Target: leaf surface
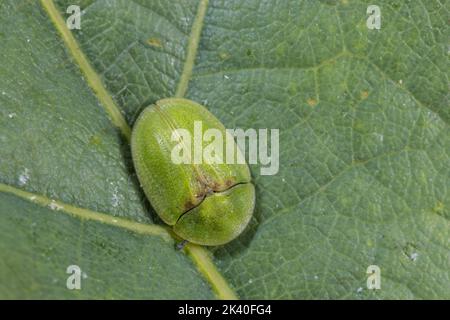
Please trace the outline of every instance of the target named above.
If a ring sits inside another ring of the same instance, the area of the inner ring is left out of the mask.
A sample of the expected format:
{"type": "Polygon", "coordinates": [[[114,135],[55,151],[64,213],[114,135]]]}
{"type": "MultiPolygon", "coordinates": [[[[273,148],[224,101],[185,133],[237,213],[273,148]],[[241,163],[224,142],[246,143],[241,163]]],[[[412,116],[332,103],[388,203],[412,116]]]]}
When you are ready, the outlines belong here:
{"type": "MultiPolygon", "coordinates": [[[[186,97],[203,104],[229,128],[280,128],[280,170],[275,176],[261,176],[259,165],[250,166],[258,195],[255,216],[245,233],[226,246],[209,249],[218,269],[240,298],[310,298],[369,299],[450,298],[450,140],[448,86],[448,1],[420,1],[408,2],[378,1],[383,19],[380,31],[367,29],[366,1],[148,1],[81,1],[57,0],[61,16],[67,19],[66,7],[78,3],[83,10],[80,29],[71,32],[126,122],[131,126],[143,108],[157,100],[181,93],[186,97]],[[368,290],[366,269],[373,264],[381,268],[381,290],[368,290]],[[186,78],[186,91],[179,88],[186,78]]],[[[5,185],[119,219],[147,226],[161,225],[139,188],[130,159],[128,142],[110,119],[110,111],[84,73],[42,6],[24,1],[6,1],[1,4],[1,30],[0,109],[0,182],[5,185]]],[[[1,230],[0,297],[32,297],[169,298],[211,298],[216,284],[202,272],[202,264],[175,250],[171,239],[83,218],[32,201],[27,203],[16,191],[1,196],[1,230]],[[65,289],[66,266],[79,263],[87,271],[86,288],[76,292],[65,289]],[[36,273],[30,273],[28,266],[36,264],[36,273]]]]}

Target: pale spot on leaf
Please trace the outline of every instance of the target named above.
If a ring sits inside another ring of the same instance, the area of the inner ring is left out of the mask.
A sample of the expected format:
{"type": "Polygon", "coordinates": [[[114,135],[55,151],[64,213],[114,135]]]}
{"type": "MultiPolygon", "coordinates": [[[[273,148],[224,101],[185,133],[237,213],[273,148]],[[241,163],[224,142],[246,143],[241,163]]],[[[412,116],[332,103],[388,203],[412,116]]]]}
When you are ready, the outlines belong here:
{"type": "Polygon", "coordinates": [[[49,205],[49,207],[51,210],[55,210],[58,211],[62,209],[64,208],[54,200],[52,200],[49,205]]]}
{"type": "Polygon", "coordinates": [[[29,170],[28,168],[25,168],[23,172],[20,174],[18,179],[19,181],[19,185],[22,186],[26,184],[29,180],[30,179],[29,170]]]}
{"type": "Polygon", "coordinates": [[[317,104],[317,100],[313,98],[309,98],[307,101],[308,105],[312,107],[316,106],[317,104]]]}
{"type": "Polygon", "coordinates": [[[367,91],[362,91],[360,95],[361,99],[363,99],[363,100],[368,98],[369,94],[369,92],[367,91]]]}
{"type": "Polygon", "coordinates": [[[162,44],[160,39],[156,38],[149,38],[147,41],[148,44],[154,47],[162,48],[162,44]]]}

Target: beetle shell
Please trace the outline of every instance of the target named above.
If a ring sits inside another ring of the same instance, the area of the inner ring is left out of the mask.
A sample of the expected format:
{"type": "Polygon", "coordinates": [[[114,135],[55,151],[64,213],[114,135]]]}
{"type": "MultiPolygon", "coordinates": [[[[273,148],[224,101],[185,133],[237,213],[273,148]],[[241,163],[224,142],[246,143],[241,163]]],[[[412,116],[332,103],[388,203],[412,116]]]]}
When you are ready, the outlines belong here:
{"type": "MultiPolygon", "coordinates": [[[[171,98],[157,101],[154,105],[147,107],[138,118],[133,128],[131,143],[133,162],[141,185],[152,206],[163,221],[173,227],[173,231],[182,238],[194,243],[205,245],[219,245],[229,242],[239,235],[246,227],[253,213],[255,201],[255,192],[247,164],[184,163],[176,164],[172,161],[171,152],[180,141],[172,141],[172,134],[175,129],[188,129],[193,137],[194,121],[202,121],[202,136],[206,129],[218,129],[225,138],[225,129],[221,122],[201,105],[186,99],[171,98]]],[[[202,141],[203,148],[210,142],[202,141]]],[[[233,141],[236,152],[240,152],[236,145],[233,141]]]]}

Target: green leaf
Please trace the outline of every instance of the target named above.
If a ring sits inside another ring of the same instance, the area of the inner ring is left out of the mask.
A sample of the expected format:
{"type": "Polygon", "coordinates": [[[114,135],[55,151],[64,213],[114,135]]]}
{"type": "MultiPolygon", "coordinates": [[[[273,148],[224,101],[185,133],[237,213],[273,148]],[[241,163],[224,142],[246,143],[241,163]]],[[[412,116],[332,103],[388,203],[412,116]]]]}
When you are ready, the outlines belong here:
{"type": "Polygon", "coordinates": [[[0,138],[2,142],[0,167],[1,179],[0,198],[0,298],[214,298],[208,283],[201,276],[188,257],[175,249],[174,243],[167,234],[161,238],[161,231],[138,226],[152,221],[131,168],[128,147],[111,122],[67,53],[63,43],[42,7],[37,3],[2,2],[0,20],[3,27],[1,57],[4,62],[0,68],[1,97],[0,138]],[[78,265],[84,273],[81,290],[67,290],[67,267],[71,265],[78,265]],[[40,195],[94,211],[105,212],[117,218],[108,220],[99,213],[80,212],[75,208],[67,208],[58,202],[41,199],[40,195]],[[127,224],[125,218],[140,222],[136,225],[127,224]],[[31,194],[20,194],[19,189],[28,190],[31,194]]]}
{"type": "Polygon", "coordinates": [[[287,298],[392,299],[450,298],[450,107],[448,97],[448,3],[444,1],[376,1],[381,10],[381,30],[369,30],[366,25],[368,2],[353,0],[329,1],[195,1],[107,0],[87,1],[57,0],[57,10],[50,1],[10,1],[0,2],[1,43],[0,90],[0,298],[195,298],[233,297],[233,289],[240,298],[287,298]],[[261,176],[258,164],[251,167],[257,194],[255,217],[244,234],[226,246],[206,249],[188,245],[184,253],[175,249],[175,242],[146,201],[134,174],[128,143],[129,128],[143,108],[158,99],[178,95],[202,103],[229,128],[280,128],[280,171],[275,176],[261,176]],[[66,30],[67,6],[78,3],[83,11],[80,30],[66,30]],[[78,265],[83,271],[82,290],[67,290],[67,266],[78,265]],[[372,264],[381,269],[381,290],[367,290],[367,269],[372,264]]]}

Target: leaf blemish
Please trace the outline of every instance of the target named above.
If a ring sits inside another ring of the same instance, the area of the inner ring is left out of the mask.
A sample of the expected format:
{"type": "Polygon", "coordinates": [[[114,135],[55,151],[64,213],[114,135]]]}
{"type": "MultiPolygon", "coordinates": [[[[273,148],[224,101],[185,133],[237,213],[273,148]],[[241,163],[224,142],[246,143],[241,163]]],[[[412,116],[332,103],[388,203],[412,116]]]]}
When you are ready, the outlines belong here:
{"type": "Polygon", "coordinates": [[[151,46],[159,48],[162,48],[162,43],[160,39],[159,38],[155,38],[154,37],[147,39],[147,44],[149,44],[151,46]]]}
{"type": "Polygon", "coordinates": [[[432,210],[435,213],[441,215],[439,214],[443,214],[444,210],[444,204],[440,201],[439,200],[432,210]]]}
{"type": "Polygon", "coordinates": [[[118,193],[118,188],[116,187],[118,186],[114,187],[113,193],[111,199],[111,204],[113,207],[117,207],[119,205],[120,201],[118,193]]]}
{"type": "Polygon", "coordinates": [[[412,261],[416,261],[418,259],[419,255],[417,252],[413,252],[409,257],[412,261]]]}
{"type": "Polygon", "coordinates": [[[20,186],[24,186],[29,180],[30,179],[29,170],[28,168],[25,168],[23,172],[19,176],[19,184],[20,186]]]}
{"type": "Polygon", "coordinates": [[[63,206],[59,204],[54,200],[51,200],[50,205],[49,203],[49,207],[51,210],[55,210],[58,211],[64,208],[63,207],[63,206]]]}
{"type": "Polygon", "coordinates": [[[94,135],[89,139],[89,143],[92,145],[97,145],[97,146],[101,144],[102,140],[98,135],[94,135]]]}
{"type": "Polygon", "coordinates": [[[363,100],[368,98],[369,94],[369,92],[365,90],[366,91],[362,91],[360,95],[361,99],[363,100]]]}
{"type": "Polygon", "coordinates": [[[381,142],[385,141],[384,140],[384,135],[379,133],[374,133],[374,136],[381,142]]]}
{"type": "Polygon", "coordinates": [[[221,52],[219,55],[220,59],[223,60],[228,60],[231,56],[229,53],[225,52],[221,52]]]}
{"type": "Polygon", "coordinates": [[[313,98],[309,98],[307,101],[308,105],[312,107],[316,106],[317,104],[317,100],[313,98]]]}

